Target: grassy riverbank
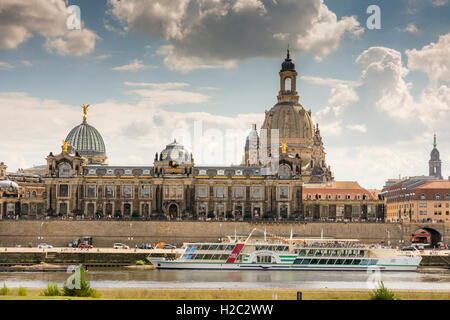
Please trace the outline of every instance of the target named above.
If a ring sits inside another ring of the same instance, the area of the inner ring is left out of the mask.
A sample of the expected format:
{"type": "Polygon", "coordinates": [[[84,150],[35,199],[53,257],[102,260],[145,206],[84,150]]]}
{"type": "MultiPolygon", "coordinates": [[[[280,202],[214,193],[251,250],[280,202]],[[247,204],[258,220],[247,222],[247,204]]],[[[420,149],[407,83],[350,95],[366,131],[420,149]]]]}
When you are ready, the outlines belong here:
{"type": "MultiPolygon", "coordinates": [[[[278,300],[295,300],[297,290],[279,289],[238,289],[234,290],[224,289],[215,290],[197,289],[179,290],[181,289],[97,289],[102,294],[100,299],[86,298],[90,300],[107,299],[111,300],[122,299],[130,299],[134,300],[138,299],[161,300],[272,300],[273,294],[276,294],[278,300]]],[[[323,289],[321,290],[302,290],[304,300],[369,300],[371,290],[331,290],[323,289]]],[[[450,300],[450,292],[393,290],[398,298],[405,300],[450,300]]],[[[53,300],[82,299],[84,298],[62,297],[45,297],[39,296],[40,289],[27,289],[28,296],[18,296],[18,289],[11,289],[11,294],[4,296],[0,296],[0,300],[53,300]]]]}

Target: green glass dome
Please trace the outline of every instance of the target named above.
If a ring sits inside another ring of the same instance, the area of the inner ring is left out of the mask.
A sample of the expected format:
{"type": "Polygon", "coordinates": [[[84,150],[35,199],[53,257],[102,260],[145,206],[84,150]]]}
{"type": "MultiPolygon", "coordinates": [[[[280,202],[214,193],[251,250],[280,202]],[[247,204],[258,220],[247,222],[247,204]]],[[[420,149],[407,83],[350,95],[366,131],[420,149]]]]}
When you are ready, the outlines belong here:
{"type": "Polygon", "coordinates": [[[84,119],[83,123],[72,129],[68,135],[65,141],[68,141],[71,148],[73,148],[73,151],[78,152],[82,156],[106,156],[106,150],[104,142],[102,137],[95,127],[90,126],[84,119]]]}

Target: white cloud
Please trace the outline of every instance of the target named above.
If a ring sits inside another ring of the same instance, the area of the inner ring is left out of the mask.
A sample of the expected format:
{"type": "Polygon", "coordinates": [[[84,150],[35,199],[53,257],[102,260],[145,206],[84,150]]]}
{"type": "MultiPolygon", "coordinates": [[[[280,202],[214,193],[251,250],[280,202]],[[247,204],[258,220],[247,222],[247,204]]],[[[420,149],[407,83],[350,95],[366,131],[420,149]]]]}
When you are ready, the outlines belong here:
{"type": "Polygon", "coordinates": [[[421,50],[414,49],[405,51],[408,58],[408,68],[411,70],[420,70],[426,73],[432,86],[436,87],[441,83],[450,83],[450,63],[449,59],[450,53],[450,33],[448,33],[439,37],[438,41],[425,46],[421,50]]]}
{"type": "Polygon", "coordinates": [[[98,60],[104,60],[109,58],[113,55],[109,54],[105,54],[97,56],[93,59],[98,60]]]}
{"type": "Polygon", "coordinates": [[[41,1],[39,0],[4,0],[0,2],[0,48],[11,49],[15,49],[21,44],[37,34],[43,36],[46,40],[44,45],[47,50],[53,53],[64,55],[82,55],[90,52],[95,48],[95,42],[99,37],[92,31],[85,28],[81,30],[67,30],[66,21],[68,17],[66,10],[66,4],[64,0],[41,1]]]}
{"type": "Polygon", "coordinates": [[[208,102],[208,97],[202,94],[198,93],[180,90],[170,90],[156,89],[152,90],[144,89],[138,89],[130,91],[130,92],[138,95],[142,98],[156,105],[169,105],[173,104],[196,103],[208,102]]]}
{"type": "Polygon", "coordinates": [[[350,86],[354,86],[358,83],[356,81],[348,80],[344,80],[326,77],[304,76],[300,76],[300,79],[316,85],[332,86],[332,87],[337,85],[340,84],[344,84],[350,86]]]}
{"type": "MultiPolygon", "coordinates": [[[[239,162],[242,156],[246,136],[252,123],[262,123],[263,114],[239,114],[231,117],[216,115],[205,112],[177,112],[166,110],[146,99],[139,99],[134,103],[120,103],[109,100],[93,104],[90,108],[87,121],[99,130],[105,141],[110,164],[135,165],[152,165],[155,153],[160,151],[175,138],[183,142],[188,149],[194,152],[194,158],[197,164],[218,164],[227,165],[239,162]],[[225,137],[228,129],[228,136],[237,133],[236,139],[217,139],[217,132],[225,137]],[[201,121],[202,134],[194,133],[194,127],[197,121],[201,121]]],[[[2,142],[0,157],[9,166],[9,170],[13,171],[20,167],[29,167],[35,164],[43,164],[49,152],[60,153],[62,141],[73,127],[82,122],[82,112],[80,106],[72,106],[53,100],[38,99],[25,93],[3,92],[0,96],[0,104],[11,106],[2,111],[2,119],[21,119],[21,121],[4,121],[3,130],[7,132],[18,132],[2,142]]],[[[173,92],[177,90],[167,90],[173,92]]]]}
{"type": "Polygon", "coordinates": [[[133,59],[135,60],[130,61],[130,63],[126,65],[116,67],[112,68],[112,70],[117,71],[130,71],[135,72],[142,69],[152,68],[156,68],[155,66],[145,65],[143,64],[141,60],[137,59],[133,59]]]}
{"type": "Polygon", "coordinates": [[[149,87],[157,89],[165,89],[163,90],[182,88],[190,86],[190,84],[186,83],[178,82],[158,83],[154,83],[134,82],[125,82],[123,83],[125,86],[144,87],[149,87]]]}
{"type": "Polygon", "coordinates": [[[81,56],[87,54],[94,50],[96,41],[101,38],[94,33],[94,32],[88,29],[82,29],[78,30],[70,30],[62,37],[47,39],[44,45],[48,52],[55,53],[64,56],[70,55],[75,56],[81,56]]]}
{"type": "Polygon", "coordinates": [[[423,31],[417,28],[415,24],[411,23],[410,24],[405,27],[406,28],[400,29],[402,28],[398,28],[396,29],[402,32],[406,32],[414,34],[419,34],[419,35],[423,33],[423,31]]]}
{"type": "Polygon", "coordinates": [[[31,67],[33,65],[30,61],[26,60],[22,60],[21,62],[24,66],[31,67]]]}
{"type": "Polygon", "coordinates": [[[448,2],[448,0],[432,0],[432,4],[435,6],[443,6],[447,4],[448,2]]]}
{"type": "Polygon", "coordinates": [[[170,43],[158,52],[166,56],[164,62],[169,69],[184,72],[201,69],[234,67],[237,62],[263,57],[279,56],[281,49],[286,47],[289,42],[293,47],[293,53],[299,55],[305,52],[311,52],[320,60],[338,47],[345,34],[358,37],[363,31],[355,17],[343,17],[339,20],[321,0],[284,0],[272,1],[250,0],[207,0],[203,1],[191,0],[176,0],[172,1],[156,0],[151,1],[139,0],[120,1],[116,0],[108,0],[110,15],[121,23],[125,31],[142,33],[170,43]]]}
{"type": "MultiPolygon", "coordinates": [[[[443,160],[450,157],[446,150],[450,150],[450,140],[443,138],[450,136],[450,96],[449,77],[450,63],[448,59],[450,34],[440,36],[437,42],[428,44],[421,49],[406,50],[408,67],[402,59],[401,52],[386,47],[371,47],[364,51],[357,57],[355,62],[361,69],[360,79],[351,83],[341,83],[336,79],[307,77],[303,80],[320,85],[326,85],[331,87],[329,100],[322,109],[313,114],[314,120],[319,123],[326,148],[328,161],[331,165],[337,179],[357,179],[364,185],[381,188],[385,179],[399,175],[406,176],[428,174],[428,167],[427,163],[432,146],[433,133],[438,132],[438,144],[443,160]],[[416,98],[412,93],[412,85],[404,79],[413,70],[420,70],[427,74],[429,82],[416,98]]],[[[448,175],[444,164],[444,176],[448,175]]]]}
{"type": "Polygon", "coordinates": [[[14,66],[6,62],[2,61],[0,61],[0,69],[14,69],[14,66]]]}

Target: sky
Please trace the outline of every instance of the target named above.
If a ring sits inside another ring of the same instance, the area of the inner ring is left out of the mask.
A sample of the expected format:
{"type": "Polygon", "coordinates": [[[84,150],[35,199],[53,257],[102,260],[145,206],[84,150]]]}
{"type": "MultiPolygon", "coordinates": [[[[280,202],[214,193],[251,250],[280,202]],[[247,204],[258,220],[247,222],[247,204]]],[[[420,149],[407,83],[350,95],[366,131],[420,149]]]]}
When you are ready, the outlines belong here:
{"type": "Polygon", "coordinates": [[[82,121],[82,104],[90,104],[88,122],[102,134],[106,146],[109,165],[152,165],[155,154],[177,137],[192,152],[196,165],[223,165],[238,164],[242,158],[245,138],[254,122],[261,127],[265,112],[274,106],[279,89],[279,71],[288,45],[298,73],[297,88],[301,104],[312,113],[313,121],[319,124],[329,164],[336,180],[357,181],[366,188],[382,188],[386,179],[428,174],[428,162],[435,132],[443,164],[442,173],[445,178],[450,176],[450,18],[450,0],[349,1],[293,0],[89,0],[82,1],[46,0],[1,0],[0,5],[0,116],[2,136],[0,140],[0,161],[7,163],[9,171],[45,164],[45,158],[50,152],[57,153],[70,130],[82,121]],[[79,16],[67,10],[73,4],[81,10],[79,16]],[[372,5],[379,6],[379,17],[367,9],[372,5]],[[373,28],[374,22],[379,22],[379,28],[373,28]]]}

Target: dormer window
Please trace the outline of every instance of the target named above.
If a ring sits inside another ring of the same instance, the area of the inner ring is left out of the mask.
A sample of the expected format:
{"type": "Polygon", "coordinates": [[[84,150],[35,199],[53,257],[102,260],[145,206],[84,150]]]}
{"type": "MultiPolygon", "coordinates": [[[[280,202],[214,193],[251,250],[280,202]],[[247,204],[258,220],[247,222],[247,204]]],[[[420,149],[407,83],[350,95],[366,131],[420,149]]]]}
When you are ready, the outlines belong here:
{"type": "Polygon", "coordinates": [[[347,194],[346,197],[347,200],[351,200],[351,195],[349,194],[347,194]]]}

